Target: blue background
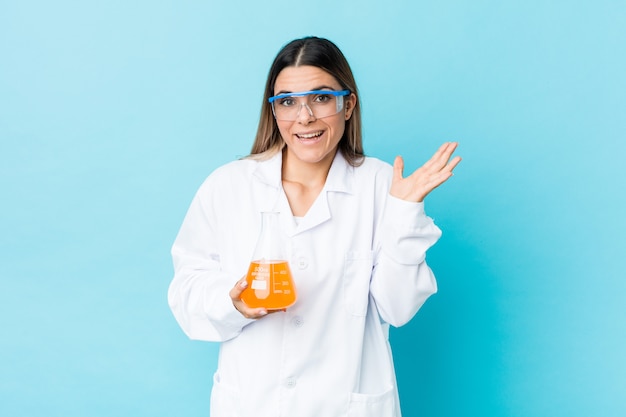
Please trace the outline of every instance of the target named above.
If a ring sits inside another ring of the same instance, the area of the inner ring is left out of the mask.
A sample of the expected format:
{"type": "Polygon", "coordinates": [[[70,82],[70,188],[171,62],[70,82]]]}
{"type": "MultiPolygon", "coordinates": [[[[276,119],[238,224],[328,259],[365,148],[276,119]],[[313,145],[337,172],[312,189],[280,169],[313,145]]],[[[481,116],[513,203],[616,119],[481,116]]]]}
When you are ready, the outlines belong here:
{"type": "Polygon", "coordinates": [[[172,272],[169,250],[195,190],[214,167],[248,153],[255,132],[266,74],[278,49],[292,38],[313,34],[335,40],[351,62],[362,94],[366,153],[391,162],[397,153],[404,155],[408,171],[419,167],[443,141],[458,140],[463,161],[452,180],[427,198],[427,210],[445,233],[427,257],[441,288],[409,325],[391,332],[405,416],[626,416],[626,279],[623,268],[626,251],[625,189],[626,113],[626,3],[620,1],[319,1],[315,2],[191,1],[24,1],[0,1],[0,332],[0,416],[205,416],[218,345],[187,340],[168,311],[166,293],[172,272]]]}

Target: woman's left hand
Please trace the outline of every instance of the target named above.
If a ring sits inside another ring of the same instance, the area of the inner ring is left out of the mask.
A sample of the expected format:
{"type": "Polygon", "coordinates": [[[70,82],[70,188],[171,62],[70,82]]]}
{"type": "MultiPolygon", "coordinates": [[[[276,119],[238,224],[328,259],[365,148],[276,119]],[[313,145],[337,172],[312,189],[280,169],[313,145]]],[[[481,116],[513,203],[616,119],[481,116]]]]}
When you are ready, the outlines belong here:
{"type": "Polygon", "coordinates": [[[450,159],[458,144],[455,141],[443,144],[430,160],[407,177],[403,177],[404,162],[402,156],[397,156],[394,162],[393,169],[393,176],[390,194],[395,197],[408,201],[418,202],[422,202],[429,193],[450,178],[453,170],[462,159],[458,156],[450,159]]]}

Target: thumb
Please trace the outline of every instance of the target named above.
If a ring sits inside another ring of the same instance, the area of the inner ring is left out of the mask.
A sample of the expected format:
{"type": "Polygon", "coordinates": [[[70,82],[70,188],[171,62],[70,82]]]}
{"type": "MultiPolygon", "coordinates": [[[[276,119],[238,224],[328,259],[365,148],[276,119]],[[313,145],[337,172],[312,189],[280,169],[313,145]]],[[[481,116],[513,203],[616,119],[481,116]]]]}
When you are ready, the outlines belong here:
{"type": "Polygon", "coordinates": [[[404,162],[402,157],[400,156],[396,156],[393,166],[393,180],[394,182],[402,179],[403,178],[403,174],[404,162]]]}
{"type": "Polygon", "coordinates": [[[230,294],[231,299],[235,300],[239,300],[241,297],[242,292],[247,288],[247,282],[245,278],[245,276],[242,280],[238,281],[236,285],[230,290],[230,294]]]}

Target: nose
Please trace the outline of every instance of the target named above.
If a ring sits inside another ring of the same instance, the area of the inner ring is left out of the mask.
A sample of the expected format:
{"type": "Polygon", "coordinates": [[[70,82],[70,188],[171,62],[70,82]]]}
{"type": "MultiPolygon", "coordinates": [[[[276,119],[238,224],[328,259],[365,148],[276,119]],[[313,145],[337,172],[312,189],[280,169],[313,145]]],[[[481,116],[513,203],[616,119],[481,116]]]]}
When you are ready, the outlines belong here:
{"type": "Polygon", "coordinates": [[[308,105],[307,103],[302,103],[298,112],[296,120],[301,123],[306,124],[315,120],[315,117],[312,110],[308,105]],[[306,108],[306,111],[303,111],[303,108],[306,108]]]}

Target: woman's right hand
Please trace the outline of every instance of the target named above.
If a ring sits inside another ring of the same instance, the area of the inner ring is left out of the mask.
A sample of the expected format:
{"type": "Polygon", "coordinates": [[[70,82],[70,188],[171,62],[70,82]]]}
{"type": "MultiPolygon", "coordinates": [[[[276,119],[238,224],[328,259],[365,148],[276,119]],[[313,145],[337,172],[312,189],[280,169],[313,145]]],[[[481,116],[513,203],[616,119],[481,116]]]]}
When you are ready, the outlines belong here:
{"type": "Polygon", "coordinates": [[[236,283],[234,287],[230,290],[229,294],[232,300],[234,306],[245,318],[252,319],[258,319],[263,317],[268,314],[280,311],[286,311],[284,310],[268,310],[264,308],[251,308],[246,305],[241,298],[242,293],[247,287],[247,283],[245,275],[243,278],[236,283]]]}

